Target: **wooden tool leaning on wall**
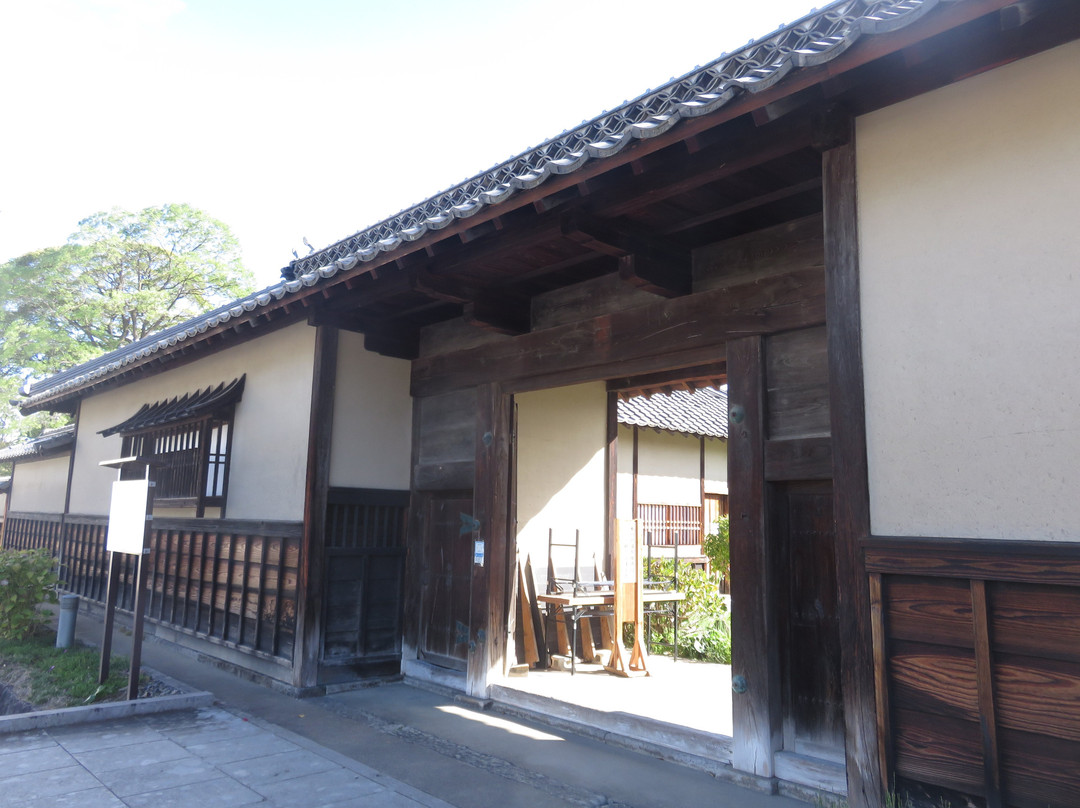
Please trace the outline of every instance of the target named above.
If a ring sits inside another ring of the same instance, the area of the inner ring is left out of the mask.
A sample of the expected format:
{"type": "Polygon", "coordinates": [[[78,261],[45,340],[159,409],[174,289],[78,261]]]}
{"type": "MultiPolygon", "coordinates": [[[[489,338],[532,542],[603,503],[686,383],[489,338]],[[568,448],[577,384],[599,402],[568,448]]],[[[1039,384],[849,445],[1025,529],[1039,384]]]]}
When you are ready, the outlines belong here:
{"type": "Polygon", "coordinates": [[[614,618],[615,628],[611,646],[611,658],[605,668],[610,673],[625,677],[649,675],[647,666],[648,656],[644,640],[644,616],[643,591],[641,577],[641,546],[638,520],[617,520],[614,566],[614,618]],[[627,622],[634,623],[634,639],[632,648],[628,653],[622,644],[622,625],[627,622]]]}

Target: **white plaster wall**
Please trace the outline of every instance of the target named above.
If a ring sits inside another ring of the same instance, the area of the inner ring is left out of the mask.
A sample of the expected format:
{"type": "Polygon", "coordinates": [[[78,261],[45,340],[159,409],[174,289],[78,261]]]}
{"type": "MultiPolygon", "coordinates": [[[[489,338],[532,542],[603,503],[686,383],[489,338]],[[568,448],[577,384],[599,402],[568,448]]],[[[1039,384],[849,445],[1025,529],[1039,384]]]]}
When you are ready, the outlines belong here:
{"type": "MultiPolygon", "coordinates": [[[[639,428],[639,503],[651,504],[692,505],[701,505],[700,474],[700,441],[699,437],[639,428]]],[[[618,439],[617,519],[633,518],[633,427],[619,425],[618,439]]],[[[727,494],[727,443],[716,439],[706,439],[705,446],[706,454],[705,489],[707,493],[727,494]]]]}
{"type": "Polygon", "coordinates": [[[859,118],[857,128],[861,296],[872,528],[874,534],[1044,540],[1080,540],[1080,236],[1080,43],[1072,43],[859,118]]]}
{"type": "Polygon", "coordinates": [[[67,454],[56,457],[32,461],[17,461],[14,465],[12,477],[10,511],[15,512],[49,513],[60,514],[64,511],[65,497],[70,458],[67,454]]]}
{"type": "Polygon", "coordinates": [[[315,329],[298,323],[179,367],[85,399],[80,414],[70,512],[81,514],[108,514],[111,483],[116,477],[115,470],[99,468],[98,462],[117,458],[121,450],[121,437],[102,438],[98,431],[112,426],[133,414],[140,406],[233,380],[247,373],[242,401],[236,407],[226,517],[238,519],[302,520],[303,510],[315,329]]]}
{"type": "Polygon", "coordinates": [[[530,554],[539,592],[545,591],[549,528],[554,528],[563,541],[573,541],[574,530],[581,529],[581,563],[588,564],[594,553],[604,569],[605,495],[605,463],[607,392],[604,383],[600,382],[516,395],[518,428],[517,443],[517,487],[518,551],[522,560],[530,554]]]}
{"type": "Polygon", "coordinates": [[[340,335],[329,484],[333,486],[387,489],[409,489],[413,402],[410,396],[411,362],[389,358],[363,350],[363,335],[343,331],[340,335]]]}

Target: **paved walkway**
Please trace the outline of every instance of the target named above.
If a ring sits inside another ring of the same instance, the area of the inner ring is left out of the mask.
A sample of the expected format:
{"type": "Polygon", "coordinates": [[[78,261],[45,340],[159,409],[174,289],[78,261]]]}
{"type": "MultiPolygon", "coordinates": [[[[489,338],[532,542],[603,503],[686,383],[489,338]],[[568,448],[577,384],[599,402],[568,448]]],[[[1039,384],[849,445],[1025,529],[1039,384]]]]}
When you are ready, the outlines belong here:
{"type": "MultiPolygon", "coordinates": [[[[215,696],[214,707],[0,736],[0,807],[9,808],[45,807],[116,808],[120,806],[206,808],[247,805],[313,808],[452,806],[465,808],[677,808],[704,804],[718,808],[805,808],[807,803],[744,788],[697,770],[547,724],[470,708],[453,697],[397,682],[300,700],[243,679],[171,644],[149,638],[143,646],[143,665],[215,696]]],[[[101,640],[101,623],[83,613],[78,618],[78,638],[92,646],[101,640]]],[[[121,628],[114,636],[114,652],[127,655],[130,638],[121,628]]]]}
{"type": "Polygon", "coordinates": [[[256,719],[247,719],[219,707],[213,707],[0,736],[0,803],[7,808],[123,808],[211,808],[252,805],[286,808],[317,806],[381,808],[449,808],[448,804],[300,736],[256,719]]]}

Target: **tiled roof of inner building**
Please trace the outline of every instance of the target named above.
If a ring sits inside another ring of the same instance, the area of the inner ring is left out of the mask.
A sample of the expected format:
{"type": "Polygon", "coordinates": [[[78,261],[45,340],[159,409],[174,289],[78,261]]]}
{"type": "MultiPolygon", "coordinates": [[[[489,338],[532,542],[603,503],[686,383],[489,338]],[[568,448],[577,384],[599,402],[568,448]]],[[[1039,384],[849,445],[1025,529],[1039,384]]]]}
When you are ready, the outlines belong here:
{"type": "Polygon", "coordinates": [[[716,438],[728,438],[728,400],[726,392],[716,388],[703,388],[695,391],[677,390],[667,393],[658,393],[648,397],[641,395],[624,400],[620,398],[617,404],[617,420],[621,424],[716,438]]]}
{"type": "Polygon", "coordinates": [[[635,140],[665,133],[683,119],[708,115],[743,95],[774,87],[795,69],[820,65],[839,57],[864,35],[892,32],[913,23],[938,6],[964,0],[839,0],[789,25],[644,94],[387,219],[292,263],[293,278],[138,342],[35,384],[24,408],[78,388],[160,350],[166,350],[221,323],[354,268],[402,245],[512,197],[518,191],[537,187],[552,175],[571,174],[592,160],[613,156],[635,140]]]}
{"type": "Polygon", "coordinates": [[[65,449],[74,444],[75,434],[74,424],[44,431],[41,435],[18,445],[9,447],[0,451],[0,461],[9,461],[41,456],[57,450],[65,449]]]}

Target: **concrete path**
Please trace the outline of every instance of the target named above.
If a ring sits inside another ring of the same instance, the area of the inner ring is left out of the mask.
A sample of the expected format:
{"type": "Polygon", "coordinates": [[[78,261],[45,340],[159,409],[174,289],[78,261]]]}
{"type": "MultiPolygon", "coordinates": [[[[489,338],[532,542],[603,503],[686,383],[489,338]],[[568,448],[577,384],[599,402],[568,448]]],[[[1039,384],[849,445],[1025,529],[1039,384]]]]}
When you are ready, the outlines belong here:
{"type": "MultiPolygon", "coordinates": [[[[399,682],[300,700],[239,677],[170,644],[148,638],[143,647],[143,664],[198,689],[213,693],[214,708],[0,738],[0,804],[6,808],[29,806],[176,806],[211,808],[218,805],[313,806],[456,806],[460,808],[685,808],[701,804],[720,808],[805,808],[806,803],[742,788],[700,771],[544,724],[471,708],[452,697],[399,682]]],[[[84,613],[79,615],[78,637],[91,645],[101,641],[101,624],[84,613]]],[[[128,637],[117,630],[113,650],[126,655],[128,637]]]]}
{"type": "Polygon", "coordinates": [[[211,808],[253,805],[286,808],[318,806],[381,808],[442,808],[448,804],[306,739],[259,720],[243,718],[224,709],[213,707],[96,723],[0,735],[0,803],[7,808],[122,808],[211,808]]]}

